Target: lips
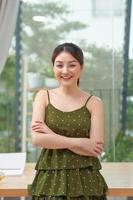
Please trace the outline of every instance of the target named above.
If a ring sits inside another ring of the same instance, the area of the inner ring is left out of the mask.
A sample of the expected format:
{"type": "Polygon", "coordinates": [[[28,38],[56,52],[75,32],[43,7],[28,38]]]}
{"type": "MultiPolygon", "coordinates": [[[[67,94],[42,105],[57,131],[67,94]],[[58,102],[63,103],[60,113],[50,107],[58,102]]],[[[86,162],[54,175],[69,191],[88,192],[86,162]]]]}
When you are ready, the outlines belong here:
{"type": "Polygon", "coordinates": [[[71,76],[61,76],[62,79],[68,80],[73,77],[71,76]]]}

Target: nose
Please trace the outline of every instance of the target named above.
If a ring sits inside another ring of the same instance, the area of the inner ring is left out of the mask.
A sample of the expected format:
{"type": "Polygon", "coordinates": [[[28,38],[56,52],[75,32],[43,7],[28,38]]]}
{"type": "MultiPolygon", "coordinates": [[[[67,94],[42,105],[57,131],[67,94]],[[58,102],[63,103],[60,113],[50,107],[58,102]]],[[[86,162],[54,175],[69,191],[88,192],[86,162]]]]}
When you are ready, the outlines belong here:
{"type": "Polygon", "coordinates": [[[62,72],[65,74],[66,73],[68,73],[68,67],[65,65],[63,68],[62,72]]]}

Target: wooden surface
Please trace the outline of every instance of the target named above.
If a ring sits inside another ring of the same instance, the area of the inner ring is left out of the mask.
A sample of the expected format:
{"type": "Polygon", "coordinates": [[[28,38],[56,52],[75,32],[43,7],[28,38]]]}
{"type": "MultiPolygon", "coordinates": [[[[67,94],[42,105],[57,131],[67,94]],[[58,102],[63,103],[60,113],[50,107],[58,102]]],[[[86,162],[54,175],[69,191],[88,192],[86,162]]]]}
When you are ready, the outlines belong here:
{"type": "MultiPolygon", "coordinates": [[[[109,189],[107,193],[108,196],[133,196],[133,163],[102,163],[102,168],[101,173],[104,177],[108,185],[109,189]]],[[[34,177],[35,173],[34,166],[36,165],[33,163],[27,163],[23,175],[19,176],[8,176],[2,181],[0,181],[0,196],[28,196],[27,185],[31,183],[34,177]]]]}

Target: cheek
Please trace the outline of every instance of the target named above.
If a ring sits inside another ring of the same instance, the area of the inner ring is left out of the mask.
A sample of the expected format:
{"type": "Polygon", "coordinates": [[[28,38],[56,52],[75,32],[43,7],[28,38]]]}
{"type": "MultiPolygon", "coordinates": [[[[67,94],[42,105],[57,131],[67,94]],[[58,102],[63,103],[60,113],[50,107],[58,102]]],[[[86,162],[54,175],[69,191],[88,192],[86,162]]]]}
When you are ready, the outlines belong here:
{"type": "Polygon", "coordinates": [[[54,69],[54,74],[56,78],[59,78],[60,74],[60,71],[56,69],[54,69]]]}
{"type": "Polygon", "coordinates": [[[75,74],[77,74],[78,78],[80,76],[82,71],[80,69],[76,71],[75,74]]]}

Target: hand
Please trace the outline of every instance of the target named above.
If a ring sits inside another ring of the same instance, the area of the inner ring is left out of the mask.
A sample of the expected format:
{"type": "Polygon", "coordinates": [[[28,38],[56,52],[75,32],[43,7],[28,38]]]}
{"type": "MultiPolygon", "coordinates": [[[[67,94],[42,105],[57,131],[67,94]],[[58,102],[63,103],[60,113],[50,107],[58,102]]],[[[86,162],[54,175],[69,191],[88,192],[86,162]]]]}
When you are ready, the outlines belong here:
{"type": "Polygon", "coordinates": [[[76,142],[77,145],[71,149],[74,150],[75,148],[75,152],[78,151],[80,151],[86,153],[86,155],[91,156],[97,157],[102,153],[103,149],[103,144],[102,142],[93,140],[89,138],[76,138],[77,141],[76,142]]]}
{"type": "Polygon", "coordinates": [[[43,121],[39,120],[37,121],[36,121],[32,124],[31,129],[33,131],[41,133],[46,133],[47,131],[47,126],[43,121]]]}

